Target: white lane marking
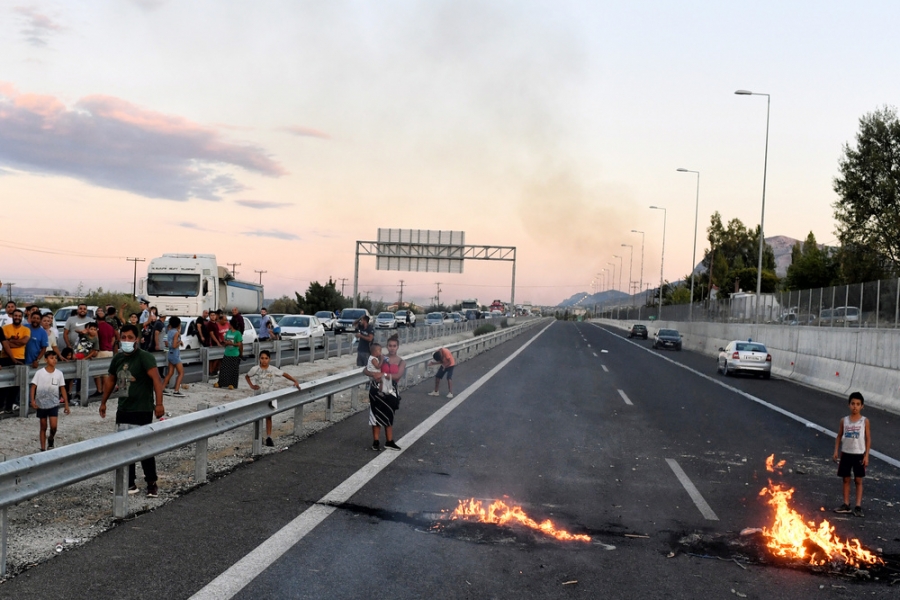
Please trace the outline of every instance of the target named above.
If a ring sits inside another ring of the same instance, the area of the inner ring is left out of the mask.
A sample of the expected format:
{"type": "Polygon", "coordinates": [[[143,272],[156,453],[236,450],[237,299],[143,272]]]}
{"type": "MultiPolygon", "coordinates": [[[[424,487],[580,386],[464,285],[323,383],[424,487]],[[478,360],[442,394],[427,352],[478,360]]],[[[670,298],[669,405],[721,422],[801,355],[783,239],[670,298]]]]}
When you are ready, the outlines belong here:
{"type": "Polygon", "coordinates": [[[619,389],[620,390],[617,390],[619,394],[627,405],[633,405],[632,401],[629,398],[623,390],[619,389]]]}
{"type": "MultiPolygon", "coordinates": [[[[403,453],[385,450],[314,504],[191,597],[197,600],[225,600],[233,597],[336,510],[336,505],[346,501],[403,453]]],[[[421,423],[398,441],[402,448],[407,449],[514,359],[555,322],[551,322],[513,353],[421,423]]]]}
{"type": "MultiPolygon", "coordinates": [[[[750,394],[715,378],[653,351],[625,338],[620,338],[621,340],[631,344],[640,349],[645,351],[658,358],[669,362],[735,393],[785,416],[802,424],[806,427],[816,430],[833,438],[837,438],[837,433],[782,408],[750,394]]],[[[870,454],[895,467],[900,468],[900,461],[875,450],[871,450],[870,454]]],[[[593,323],[600,330],[619,338],[615,334],[593,323]]]]}
{"type": "Polygon", "coordinates": [[[589,348],[592,346],[588,343],[587,346],[589,348]]]}
{"type": "Polygon", "coordinates": [[[596,357],[598,357],[598,354],[595,352],[593,352],[593,355],[596,357]]]}
{"type": "Polygon", "coordinates": [[[666,459],[666,461],[705,519],[710,520],[717,521],[720,520],[702,496],[699,491],[680,466],[675,459],[666,459]]]}
{"type": "Polygon", "coordinates": [[[605,364],[601,364],[603,371],[608,373],[609,371],[609,370],[605,364]]]}

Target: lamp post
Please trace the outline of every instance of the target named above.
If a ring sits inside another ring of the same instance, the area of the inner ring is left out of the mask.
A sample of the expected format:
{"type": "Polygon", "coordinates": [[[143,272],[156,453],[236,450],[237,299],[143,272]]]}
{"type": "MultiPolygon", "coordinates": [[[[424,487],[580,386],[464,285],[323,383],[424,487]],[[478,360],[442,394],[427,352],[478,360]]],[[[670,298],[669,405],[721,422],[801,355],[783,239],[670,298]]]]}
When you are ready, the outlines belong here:
{"type": "Polygon", "coordinates": [[[696,173],[697,177],[695,211],[695,218],[694,237],[691,264],[692,269],[691,274],[691,283],[689,313],[689,321],[692,322],[692,313],[694,293],[694,286],[696,258],[697,231],[698,223],[699,197],[699,190],[700,172],[683,168],[677,168],[678,172],[696,173]]]}
{"type": "MultiPolygon", "coordinates": [[[[633,258],[633,245],[623,243],[621,246],[624,247],[629,247],[630,249],[629,285],[629,296],[631,293],[632,278],[633,258]]],[[[634,300],[631,305],[634,306],[634,300]]],[[[632,300],[634,298],[632,295],[632,300]]]]}
{"type": "Polygon", "coordinates": [[[664,222],[662,242],[661,265],[659,296],[658,318],[661,320],[661,312],[663,300],[664,257],[667,211],[665,207],[650,206],[649,208],[657,210],[662,210],[664,214],[664,222]]]}
{"type": "Polygon", "coordinates": [[[643,293],[643,274],[644,252],[645,232],[636,230],[631,230],[632,233],[640,233],[642,236],[641,257],[640,279],[638,293],[641,294],[643,293]]]}
{"type": "Polygon", "coordinates": [[[761,301],[761,290],[762,268],[763,252],[765,243],[764,238],[765,195],[766,191],[767,160],[769,129],[770,103],[770,95],[766,93],[756,93],[746,90],[736,90],[735,95],[754,95],[765,96],[767,99],[767,111],[764,166],[762,201],[759,238],[759,249],[757,279],[756,304],[756,324],[759,325],[759,320],[761,301]]]}
{"type": "Polygon", "coordinates": [[[621,292],[622,285],[621,287],[621,282],[623,267],[623,262],[622,257],[617,255],[613,255],[613,258],[618,258],[620,262],[619,267],[618,288],[621,292]]]}

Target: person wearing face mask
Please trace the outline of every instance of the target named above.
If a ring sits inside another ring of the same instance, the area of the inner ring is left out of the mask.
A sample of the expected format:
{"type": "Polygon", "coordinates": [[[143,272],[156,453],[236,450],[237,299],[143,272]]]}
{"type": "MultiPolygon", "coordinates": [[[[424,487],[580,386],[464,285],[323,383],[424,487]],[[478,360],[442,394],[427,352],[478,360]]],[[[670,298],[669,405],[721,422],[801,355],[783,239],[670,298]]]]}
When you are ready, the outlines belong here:
{"type": "MultiPolygon", "coordinates": [[[[125,324],[120,335],[120,352],[113,357],[104,384],[103,393],[99,409],[100,418],[105,418],[107,402],[117,385],[119,394],[116,421],[117,432],[151,424],[154,416],[161,419],[165,414],[163,399],[163,389],[155,359],[151,354],[137,347],[138,331],[134,325],[125,324]]],[[[155,498],[159,495],[155,457],[150,457],[141,461],[144,477],[147,484],[147,496],[155,498]]],[[[128,474],[128,494],[137,494],[135,464],[130,464],[128,474]]]]}

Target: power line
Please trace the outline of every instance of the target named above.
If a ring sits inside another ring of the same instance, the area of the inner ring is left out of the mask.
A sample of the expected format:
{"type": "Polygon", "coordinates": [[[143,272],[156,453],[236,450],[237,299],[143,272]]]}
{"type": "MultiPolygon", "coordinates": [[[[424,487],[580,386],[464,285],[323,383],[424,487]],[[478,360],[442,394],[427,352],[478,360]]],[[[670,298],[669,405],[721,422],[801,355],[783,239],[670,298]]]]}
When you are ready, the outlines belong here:
{"type": "Polygon", "coordinates": [[[344,296],[344,290],[346,281],[348,281],[348,278],[338,278],[337,280],[341,282],[341,296],[344,296]]]}
{"type": "Polygon", "coordinates": [[[265,270],[254,270],[254,272],[259,274],[259,280],[261,286],[262,284],[262,274],[269,272],[265,270]]]}

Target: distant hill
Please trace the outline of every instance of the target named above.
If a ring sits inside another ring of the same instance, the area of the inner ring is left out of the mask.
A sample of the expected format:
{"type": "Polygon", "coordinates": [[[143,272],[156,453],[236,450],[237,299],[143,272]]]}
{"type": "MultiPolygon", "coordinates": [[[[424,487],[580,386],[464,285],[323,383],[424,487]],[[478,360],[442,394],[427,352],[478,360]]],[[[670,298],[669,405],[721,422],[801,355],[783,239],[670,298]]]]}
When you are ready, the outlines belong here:
{"type": "Polygon", "coordinates": [[[610,304],[627,300],[631,298],[631,296],[623,292],[616,290],[612,290],[593,294],[582,292],[575,294],[559,303],[557,306],[563,308],[578,306],[587,308],[596,304],[610,304]]]}

